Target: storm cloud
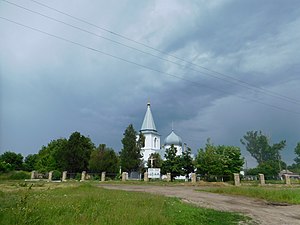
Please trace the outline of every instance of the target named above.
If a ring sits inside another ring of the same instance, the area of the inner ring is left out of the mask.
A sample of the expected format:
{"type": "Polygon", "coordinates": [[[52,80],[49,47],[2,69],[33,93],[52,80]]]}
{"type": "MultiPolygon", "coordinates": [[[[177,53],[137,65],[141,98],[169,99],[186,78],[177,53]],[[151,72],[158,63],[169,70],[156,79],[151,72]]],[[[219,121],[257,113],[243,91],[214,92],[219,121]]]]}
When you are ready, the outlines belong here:
{"type": "Polygon", "coordinates": [[[0,151],[12,150],[24,154],[37,153],[39,149],[53,139],[69,136],[75,130],[90,137],[96,145],[104,143],[118,151],[122,148],[121,141],[124,130],[131,123],[139,131],[149,100],[157,128],[163,139],[170,133],[173,122],[175,130],[192,149],[195,154],[199,148],[204,146],[207,138],[211,138],[214,144],[240,145],[250,167],[256,164],[241,145],[239,140],[248,130],[261,130],[269,136],[274,143],[283,139],[287,139],[287,146],[283,152],[283,159],[290,164],[294,157],[293,149],[300,140],[300,81],[299,76],[300,28],[300,2],[295,0],[281,1],[249,1],[225,0],[203,1],[71,1],[53,1],[9,0],[0,2],[0,74],[1,101],[0,122],[0,151]]]}

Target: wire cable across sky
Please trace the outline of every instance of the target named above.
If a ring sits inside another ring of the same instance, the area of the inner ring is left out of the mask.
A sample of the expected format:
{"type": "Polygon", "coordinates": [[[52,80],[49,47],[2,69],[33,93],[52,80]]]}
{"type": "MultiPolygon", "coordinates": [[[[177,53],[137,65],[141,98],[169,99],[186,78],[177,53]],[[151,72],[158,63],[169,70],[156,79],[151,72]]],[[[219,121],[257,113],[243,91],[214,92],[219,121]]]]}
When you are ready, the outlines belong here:
{"type": "Polygon", "coordinates": [[[29,12],[34,13],[41,16],[51,20],[65,25],[89,34],[97,37],[114,43],[138,52],[148,55],[175,65],[180,67],[181,70],[189,69],[202,75],[229,83],[233,85],[237,85],[247,89],[279,99],[296,105],[300,106],[300,101],[278,93],[262,88],[256,85],[250,83],[225,74],[210,69],[188,61],[173,55],[167,53],[163,51],[145,44],[132,39],[102,27],[59,10],[39,2],[35,0],[29,0],[37,4],[52,10],[66,16],[94,27],[101,30],[130,41],[148,48],[164,55],[169,56],[180,61],[188,64],[189,65],[184,65],[168,59],[145,51],[128,45],[112,39],[103,36],[90,31],[55,18],[49,16],[25,7],[12,2],[5,0],[1,0],[7,3],[13,5],[29,12]],[[193,66],[206,70],[207,72],[200,71],[199,69],[195,69],[193,66]],[[220,77],[216,75],[222,76],[220,77]]]}
{"type": "Polygon", "coordinates": [[[35,28],[16,21],[0,16],[0,20],[1,19],[6,21],[23,27],[43,34],[52,37],[69,43],[101,54],[104,55],[111,57],[136,66],[141,67],[148,70],[162,74],[190,83],[190,84],[214,90],[220,92],[235,96],[245,100],[254,102],[279,110],[295,114],[300,115],[300,112],[295,111],[284,108],[271,104],[260,101],[259,100],[235,94],[229,92],[218,88],[215,88],[184,78],[177,75],[169,73],[138,63],[126,59],[121,57],[117,56],[111,54],[100,50],[68,39],[54,34],[49,33],[40,29],[35,28]]]}
{"type": "MultiPolygon", "coordinates": [[[[229,82],[235,82],[235,84],[244,84],[243,86],[248,88],[248,90],[250,86],[256,90],[274,97],[276,96],[280,98],[284,99],[290,102],[290,103],[294,103],[299,104],[300,100],[289,97],[276,92],[272,91],[266,89],[253,84],[242,80],[232,76],[219,72],[203,66],[197,64],[186,60],[177,56],[164,51],[136,40],[133,39],[118,33],[106,28],[100,26],[83,19],[77,17],[68,13],[62,11],[48,5],[40,2],[36,0],[29,0],[41,6],[45,7],[61,14],[67,16],[76,20],[84,23],[111,34],[126,40],[145,47],[149,49],[153,50],[157,52],[171,57],[180,61],[199,68],[203,69],[207,71],[221,76],[226,78],[227,79],[223,79],[217,76],[213,76],[212,74],[207,75],[215,78],[229,82]],[[230,80],[225,80],[228,79],[230,80]]],[[[200,72],[204,75],[206,73],[200,72]]],[[[189,66],[189,68],[193,68],[191,67],[189,66]]]]}

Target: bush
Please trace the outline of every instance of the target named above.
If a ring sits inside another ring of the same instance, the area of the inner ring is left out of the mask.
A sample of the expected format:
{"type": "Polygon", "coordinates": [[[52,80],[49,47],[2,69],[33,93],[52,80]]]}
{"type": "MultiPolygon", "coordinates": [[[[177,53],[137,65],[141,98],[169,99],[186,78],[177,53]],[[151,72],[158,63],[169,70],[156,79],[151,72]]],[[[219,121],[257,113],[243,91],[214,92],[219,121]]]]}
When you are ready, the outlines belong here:
{"type": "Polygon", "coordinates": [[[12,171],[11,173],[7,174],[6,179],[11,180],[21,180],[30,179],[30,174],[29,172],[21,171],[12,171]]]}
{"type": "Polygon", "coordinates": [[[81,173],[76,173],[75,180],[81,180],[81,173]]]}
{"type": "Polygon", "coordinates": [[[1,161],[0,162],[0,172],[5,173],[10,171],[13,170],[12,165],[8,163],[1,161]]]}
{"type": "Polygon", "coordinates": [[[52,176],[52,180],[60,180],[62,175],[63,174],[59,171],[57,170],[54,170],[52,176]]]}
{"type": "Polygon", "coordinates": [[[91,179],[94,180],[100,180],[100,175],[99,174],[95,174],[91,176],[91,179]]]}

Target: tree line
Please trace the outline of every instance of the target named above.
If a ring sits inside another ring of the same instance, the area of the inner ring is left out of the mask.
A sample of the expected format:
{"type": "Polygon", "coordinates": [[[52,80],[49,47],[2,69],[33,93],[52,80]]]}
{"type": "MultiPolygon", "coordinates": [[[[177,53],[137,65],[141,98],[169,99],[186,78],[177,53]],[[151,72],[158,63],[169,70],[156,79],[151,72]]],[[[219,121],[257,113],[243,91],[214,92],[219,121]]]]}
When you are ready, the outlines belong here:
{"type": "MultiPolygon", "coordinates": [[[[133,171],[144,172],[146,169],[142,160],[141,149],[144,145],[145,137],[140,133],[136,132],[131,123],[126,129],[121,140],[123,147],[119,153],[103,144],[96,147],[89,137],[87,137],[77,132],[72,133],[68,139],[64,138],[53,140],[45,146],[41,147],[37,154],[30,154],[24,158],[22,155],[9,151],[4,152],[0,157],[0,172],[5,172],[16,170],[47,172],[56,170],[61,171],[67,171],[71,173],[75,173],[83,171],[87,171],[95,173],[105,172],[113,174],[117,174],[124,171],[129,172],[133,171]]],[[[199,149],[195,158],[192,158],[191,149],[187,147],[181,156],[176,154],[178,149],[173,145],[165,151],[164,161],[158,153],[152,153],[147,163],[147,167],[161,168],[162,174],[171,173],[173,178],[177,176],[186,176],[190,173],[195,171],[206,180],[221,176],[223,180],[231,179],[232,173],[237,173],[241,171],[245,161],[241,154],[240,148],[236,146],[214,145],[210,139],[208,139],[205,147],[199,149]]],[[[296,145],[295,152],[297,156],[294,164],[288,167],[281,159],[281,152],[287,144],[285,140],[272,144],[269,138],[260,131],[248,131],[240,141],[245,147],[248,152],[257,160],[258,164],[256,168],[248,169],[246,173],[252,175],[263,173],[267,176],[278,176],[279,171],[284,168],[287,168],[295,172],[300,172],[300,142],[296,145]]]]}
{"type": "Polygon", "coordinates": [[[35,170],[42,173],[56,170],[61,171],[66,171],[73,173],[84,171],[89,171],[94,172],[105,171],[113,173],[117,173],[119,160],[118,156],[112,148],[108,148],[105,144],[100,144],[97,148],[88,136],[86,137],[78,132],[73,132],[68,139],[64,138],[53,140],[46,146],[42,146],[42,147],[37,154],[29,154],[23,161],[23,155],[8,151],[4,153],[0,156],[0,171],[5,172],[13,170],[21,170],[30,171],[35,170]]]}
{"type": "Polygon", "coordinates": [[[246,173],[249,175],[257,175],[259,172],[273,178],[277,177],[279,172],[287,169],[293,172],[298,173],[300,172],[300,142],[298,142],[296,148],[295,146],[294,152],[297,157],[293,160],[296,162],[289,166],[283,161],[282,162],[281,153],[286,146],[286,140],[281,140],[280,142],[273,144],[271,143],[271,139],[266,135],[261,132],[263,131],[248,131],[243,137],[240,141],[246,148],[246,149],[251,155],[257,161],[258,165],[256,168],[247,169],[246,173]]]}

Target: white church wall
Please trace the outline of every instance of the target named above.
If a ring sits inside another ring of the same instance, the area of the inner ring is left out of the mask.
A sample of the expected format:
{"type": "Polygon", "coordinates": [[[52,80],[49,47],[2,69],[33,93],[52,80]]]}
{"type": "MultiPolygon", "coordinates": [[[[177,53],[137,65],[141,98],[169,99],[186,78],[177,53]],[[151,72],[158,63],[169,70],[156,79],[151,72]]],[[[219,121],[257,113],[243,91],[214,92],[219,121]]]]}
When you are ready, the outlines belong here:
{"type": "Polygon", "coordinates": [[[152,133],[144,133],[145,139],[145,145],[143,149],[158,149],[156,150],[160,149],[160,136],[158,135],[156,135],[152,133]]]}

